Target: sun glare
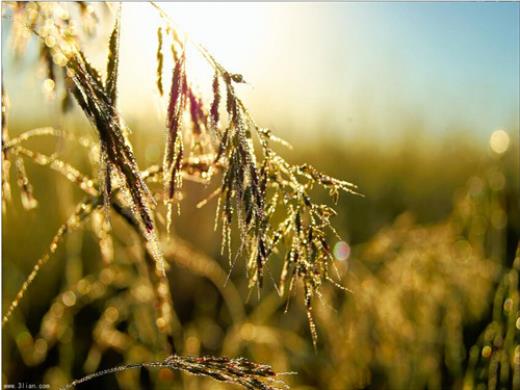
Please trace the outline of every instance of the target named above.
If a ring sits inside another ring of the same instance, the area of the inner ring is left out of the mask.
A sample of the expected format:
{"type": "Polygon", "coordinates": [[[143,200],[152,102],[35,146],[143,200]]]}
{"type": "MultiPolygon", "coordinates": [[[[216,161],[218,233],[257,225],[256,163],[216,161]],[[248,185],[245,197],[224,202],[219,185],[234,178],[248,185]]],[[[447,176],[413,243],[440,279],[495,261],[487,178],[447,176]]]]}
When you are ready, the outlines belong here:
{"type": "MultiPolygon", "coordinates": [[[[269,14],[266,7],[260,7],[249,4],[173,3],[161,3],[161,7],[171,18],[175,26],[181,31],[189,34],[189,39],[209,50],[227,69],[240,71],[251,67],[254,57],[246,54],[254,51],[262,44],[262,33],[260,26],[265,26],[269,14]]],[[[123,109],[132,112],[146,108],[147,103],[157,106],[157,102],[141,102],[137,97],[154,90],[155,65],[157,45],[157,26],[161,24],[161,18],[157,10],[148,4],[140,3],[124,3],[122,10],[121,60],[134,65],[122,71],[121,77],[124,81],[120,84],[127,92],[120,94],[126,98],[120,99],[123,109]]],[[[210,70],[200,56],[188,47],[188,60],[190,64],[190,73],[192,77],[204,77],[210,70]]],[[[168,84],[171,77],[166,71],[172,67],[170,56],[165,55],[164,77],[168,84]]],[[[167,45],[164,50],[169,50],[167,45]]]]}
{"type": "MultiPolygon", "coordinates": [[[[190,37],[195,41],[204,45],[217,57],[225,62],[231,62],[230,66],[238,66],[234,61],[240,62],[244,55],[240,49],[246,46],[256,46],[260,41],[261,35],[259,19],[263,18],[268,14],[262,11],[263,7],[254,7],[249,5],[239,4],[183,3],[162,3],[161,7],[171,18],[177,27],[184,32],[189,32],[190,37]]],[[[124,15],[123,19],[128,41],[141,47],[153,47],[147,37],[156,33],[155,29],[160,19],[157,10],[147,4],[140,3],[136,4],[126,3],[123,8],[124,15]]]]}

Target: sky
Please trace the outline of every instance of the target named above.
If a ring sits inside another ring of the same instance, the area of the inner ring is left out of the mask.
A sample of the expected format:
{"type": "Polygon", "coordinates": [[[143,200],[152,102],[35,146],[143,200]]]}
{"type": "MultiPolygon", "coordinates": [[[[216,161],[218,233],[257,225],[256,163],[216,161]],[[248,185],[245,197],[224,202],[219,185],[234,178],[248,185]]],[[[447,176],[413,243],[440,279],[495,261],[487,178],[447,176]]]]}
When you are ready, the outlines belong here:
{"type": "MultiPolygon", "coordinates": [[[[463,3],[380,3],[335,3],[171,3],[161,5],[182,30],[213,53],[228,70],[242,73],[247,82],[238,89],[260,123],[281,132],[311,137],[327,133],[348,138],[363,136],[387,140],[419,127],[435,138],[460,130],[485,140],[496,128],[515,133],[519,127],[520,3],[473,2],[463,3]]],[[[146,121],[151,111],[160,118],[164,115],[165,99],[158,96],[154,82],[155,75],[156,27],[160,20],[155,10],[147,3],[123,3],[121,48],[120,109],[129,119],[146,121]]],[[[5,48],[6,28],[2,28],[2,54],[6,87],[23,84],[25,88],[12,88],[26,93],[35,78],[27,69],[14,64],[5,48]]],[[[201,62],[193,55],[192,79],[207,84],[201,62]]],[[[106,46],[91,46],[88,50],[100,67],[104,66],[106,46]]],[[[171,64],[167,60],[163,79],[170,82],[171,64]]]]}

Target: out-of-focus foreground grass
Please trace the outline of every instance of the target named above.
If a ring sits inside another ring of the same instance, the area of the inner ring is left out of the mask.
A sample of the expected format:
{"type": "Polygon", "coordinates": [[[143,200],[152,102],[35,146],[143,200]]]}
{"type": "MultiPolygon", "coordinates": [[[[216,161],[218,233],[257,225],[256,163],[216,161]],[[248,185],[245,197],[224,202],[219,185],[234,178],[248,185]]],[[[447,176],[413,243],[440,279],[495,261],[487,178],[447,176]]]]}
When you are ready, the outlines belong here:
{"type": "MultiPolygon", "coordinates": [[[[518,139],[512,139],[509,150],[501,156],[472,142],[468,136],[435,143],[404,142],[385,147],[362,142],[344,142],[330,139],[311,144],[297,145],[287,156],[293,162],[308,162],[328,174],[357,183],[364,197],[341,196],[334,224],[346,243],[336,245],[338,277],[351,294],[330,284],[314,306],[319,336],[317,352],[313,350],[303,303],[297,294],[288,302],[279,298],[269,277],[260,297],[248,291],[244,267],[237,261],[227,282],[230,265],[219,253],[219,234],[213,232],[215,201],[199,209],[194,206],[210,191],[194,183],[187,183],[180,215],[173,220],[177,239],[162,243],[171,266],[169,274],[179,326],[176,332],[179,353],[193,355],[209,354],[250,357],[254,361],[272,364],[276,371],[297,371],[297,375],[286,376],[285,380],[294,389],[415,388],[509,388],[520,385],[520,315],[518,289],[519,258],[514,256],[520,231],[518,176],[518,139]]],[[[104,265],[94,228],[69,233],[56,254],[34,282],[9,324],[3,330],[3,382],[47,383],[61,385],[88,372],[110,367],[125,361],[153,361],[153,310],[144,303],[149,292],[145,287],[134,288],[131,270],[140,254],[133,234],[113,215],[114,261],[104,265]]],[[[13,185],[13,201],[5,211],[3,222],[3,304],[10,301],[37,259],[47,250],[52,237],[82,196],[77,187],[45,168],[26,163],[40,207],[25,212],[13,185]]],[[[213,381],[162,370],[155,372],[142,369],[96,379],[91,385],[106,388],[167,387],[192,389],[225,387],[213,381]]],[[[41,139],[30,141],[34,149],[54,153],[92,176],[88,150],[65,141],[41,139]]],[[[157,160],[159,151],[148,145],[161,145],[161,134],[133,126],[132,141],[143,167],[157,160]]],[[[93,130],[79,127],[74,132],[93,135],[93,130]]],[[[10,125],[13,136],[27,129],[10,125]]]]}

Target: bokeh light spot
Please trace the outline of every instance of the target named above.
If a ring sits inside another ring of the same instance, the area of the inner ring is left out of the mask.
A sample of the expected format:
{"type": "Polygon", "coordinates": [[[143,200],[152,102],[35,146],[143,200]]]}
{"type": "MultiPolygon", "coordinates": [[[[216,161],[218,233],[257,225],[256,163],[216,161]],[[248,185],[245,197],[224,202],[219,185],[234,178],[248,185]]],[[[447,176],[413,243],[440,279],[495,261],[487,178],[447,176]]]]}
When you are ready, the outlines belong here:
{"type": "Polygon", "coordinates": [[[65,293],[64,293],[62,297],[63,302],[66,306],[71,307],[75,305],[76,301],[76,296],[73,291],[69,291],[65,293]]]}
{"type": "Polygon", "coordinates": [[[507,132],[503,130],[495,130],[491,135],[489,142],[491,148],[494,152],[498,154],[502,154],[506,152],[509,147],[510,142],[510,138],[507,132]]]}
{"type": "Polygon", "coordinates": [[[490,346],[489,345],[485,345],[487,346],[484,346],[481,353],[483,357],[487,359],[488,358],[491,356],[492,350],[490,346]]]}
{"type": "Polygon", "coordinates": [[[54,90],[55,86],[55,82],[51,79],[46,79],[43,83],[44,92],[51,92],[54,90]]]}
{"type": "Polygon", "coordinates": [[[349,245],[344,241],[340,241],[335,244],[333,252],[334,256],[337,260],[344,261],[345,261],[349,258],[351,251],[351,249],[349,245]]]}

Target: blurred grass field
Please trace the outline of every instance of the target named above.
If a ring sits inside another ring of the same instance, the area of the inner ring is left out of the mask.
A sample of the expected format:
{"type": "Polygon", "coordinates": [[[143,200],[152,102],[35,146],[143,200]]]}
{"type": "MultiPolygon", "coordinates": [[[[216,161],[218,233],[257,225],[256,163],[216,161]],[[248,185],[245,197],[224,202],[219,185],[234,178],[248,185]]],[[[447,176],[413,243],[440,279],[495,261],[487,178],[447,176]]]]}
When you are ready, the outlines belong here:
{"type": "MultiPolygon", "coordinates": [[[[163,245],[173,264],[169,276],[173,289],[175,310],[182,328],[178,335],[183,354],[197,355],[208,353],[231,356],[242,356],[272,364],[277,371],[299,373],[284,378],[294,389],[417,388],[489,388],[494,379],[497,389],[519,384],[518,260],[512,269],[520,229],[518,175],[518,140],[513,136],[508,150],[502,155],[464,135],[440,141],[405,140],[386,147],[362,141],[342,142],[332,139],[295,145],[294,150],[286,152],[291,162],[308,162],[327,173],[357,183],[364,197],[341,195],[334,224],[348,246],[348,258],[336,261],[341,282],[352,294],[329,285],[315,305],[319,337],[318,351],[313,351],[302,300],[296,294],[289,303],[278,297],[270,279],[259,298],[247,288],[243,265],[235,264],[226,283],[230,265],[219,253],[219,235],[213,231],[215,201],[198,210],[195,206],[208,190],[189,182],[179,216],[175,216],[175,233],[180,238],[163,245]],[[486,328],[491,323],[503,333],[498,343],[486,328]],[[504,297],[494,296],[504,282],[504,297]],[[495,355],[502,366],[492,368],[495,355]]],[[[93,231],[88,228],[70,234],[32,286],[12,322],[3,331],[3,375],[13,384],[19,381],[62,384],[82,373],[149,356],[142,344],[154,345],[147,305],[125,306],[120,294],[141,294],[130,289],[125,276],[136,255],[132,236],[114,216],[114,262],[100,273],[103,264],[93,231]],[[66,293],[89,274],[101,276],[98,297],[90,291],[66,293]],[[109,306],[118,309],[111,333],[103,334],[100,326],[109,306]],[[142,318],[142,329],[135,329],[131,319],[142,318]],[[138,335],[139,344],[124,337],[126,333],[138,335]],[[61,309],[58,324],[51,319],[61,309]]],[[[39,207],[30,211],[23,210],[14,192],[12,205],[5,210],[2,224],[4,304],[10,300],[36,260],[46,251],[53,234],[83,195],[70,183],[47,169],[27,163],[39,207]]],[[[149,373],[135,371],[97,380],[95,386],[129,388],[154,382],[157,388],[225,388],[209,380],[163,372],[149,373]]],[[[61,141],[41,138],[29,145],[45,153],[57,153],[85,173],[92,173],[87,150],[61,141]]],[[[144,166],[153,155],[138,146],[158,142],[161,134],[151,134],[144,128],[135,127],[131,139],[144,166]]],[[[72,131],[93,136],[92,130],[81,126],[72,131]]],[[[13,135],[23,130],[11,125],[13,135]]]]}

